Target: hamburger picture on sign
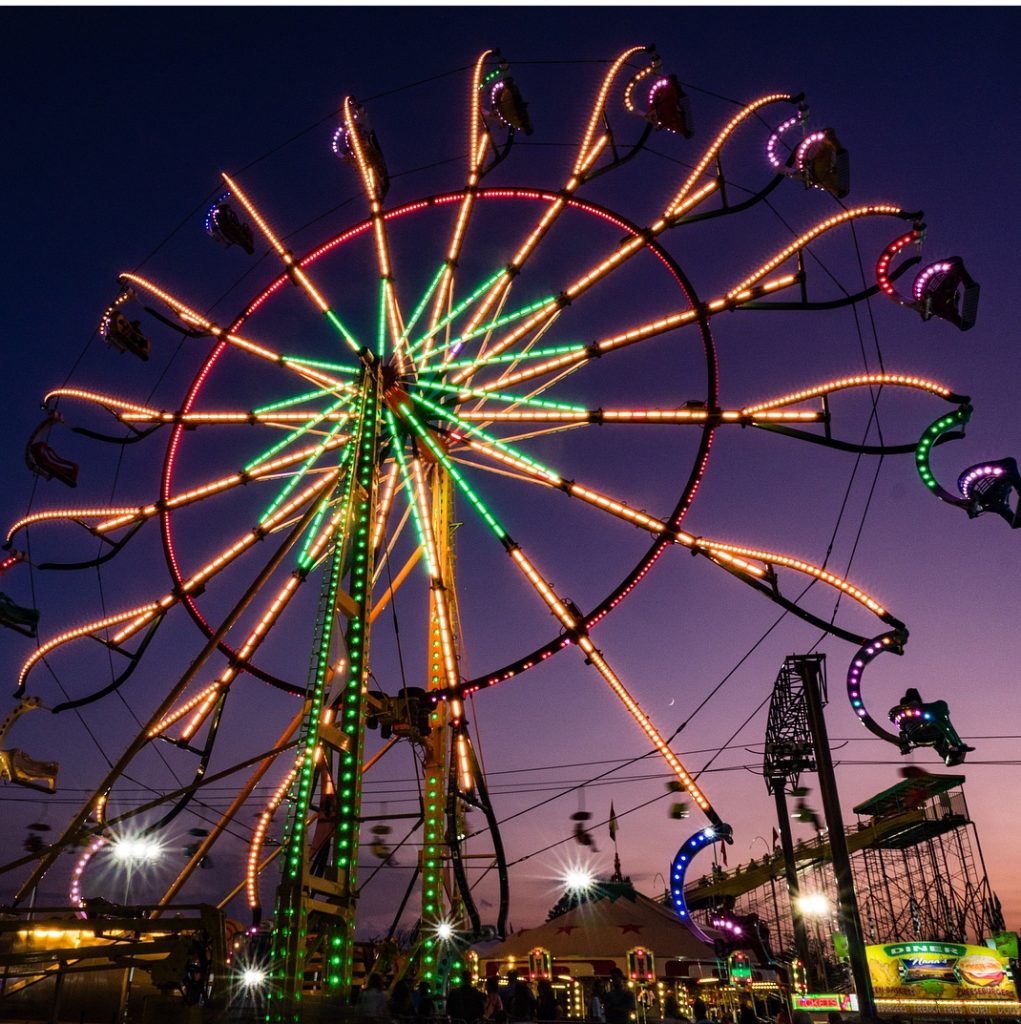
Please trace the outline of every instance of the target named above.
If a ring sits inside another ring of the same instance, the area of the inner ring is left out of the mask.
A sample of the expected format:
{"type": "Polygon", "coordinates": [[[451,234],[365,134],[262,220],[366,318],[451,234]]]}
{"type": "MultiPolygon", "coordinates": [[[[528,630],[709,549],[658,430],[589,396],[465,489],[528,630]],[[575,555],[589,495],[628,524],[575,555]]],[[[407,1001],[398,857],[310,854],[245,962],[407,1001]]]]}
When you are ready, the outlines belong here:
{"type": "Polygon", "coordinates": [[[876,999],[973,1000],[998,1000],[1017,1001],[1017,996],[1007,958],[994,949],[982,946],[937,942],[904,942],[892,944],[866,946],[866,953],[870,975],[876,999]]]}

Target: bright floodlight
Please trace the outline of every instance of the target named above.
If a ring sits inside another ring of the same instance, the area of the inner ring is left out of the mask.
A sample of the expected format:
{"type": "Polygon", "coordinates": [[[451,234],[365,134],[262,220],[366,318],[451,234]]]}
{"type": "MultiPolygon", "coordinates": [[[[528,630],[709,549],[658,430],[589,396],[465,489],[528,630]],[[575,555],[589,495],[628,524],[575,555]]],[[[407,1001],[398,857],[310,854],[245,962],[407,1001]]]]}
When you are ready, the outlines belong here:
{"type": "Polygon", "coordinates": [[[797,899],[798,908],[804,916],[811,917],[827,917],[831,912],[831,906],[827,897],[824,894],[818,893],[801,896],[797,899]]]}
{"type": "Polygon", "coordinates": [[[578,867],[568,868],[564,876],[564,885],[569,892],[576,893],[585,892],[592,888],[595,878],[592,872],[585,868],[578,867]]]}
{"type": "Polygon", "coordinates": [[[436,932],[437,938],[441,941],[449,941],[454,935],[454,928],[449,922],[443,921],[436,926],[436,932]]]}
{"type": "Polygon", "coordinates": [[[122,836],[114,841],[111,846],[112,853],[117,861],[126,864],[152,863],[159,859],[162,851],[160,843],[152,838],[139,836],[122,836]]]}
{"type": "Polygon", "coordinates": [[[241,985],[247,989],[257,989],[263,987],[266,981],[267,976],[265,971],[259,968],[250,968],[245,969],[242,973],[241,978],[241,985]]]}

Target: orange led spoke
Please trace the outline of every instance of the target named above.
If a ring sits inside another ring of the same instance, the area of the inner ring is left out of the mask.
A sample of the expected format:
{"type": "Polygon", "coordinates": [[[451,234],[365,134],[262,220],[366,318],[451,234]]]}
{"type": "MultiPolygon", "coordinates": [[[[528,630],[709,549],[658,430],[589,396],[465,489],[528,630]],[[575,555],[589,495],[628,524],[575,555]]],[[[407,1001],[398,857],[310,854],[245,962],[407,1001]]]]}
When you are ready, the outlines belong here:
{"type": "MultiPolygon", "coordinates": [[[[595,357],[663,334],[698,320],[700,311],[696,309],[687,309],[603,339],[518,371],[503,375],[494,382],[475,385],[478,391],[495,392],[525,381],[534,380],[545,375],[579,365],[595,357]]],[[[735,308],[767,289],[774,290],[792,285],[797,281],[797,275],[789,274],[750,289],[738,295],[712,300],[705,305],[705,312],[714,313],[735,308]]],[[[488,354],[494,354],[495,349],[488,354]]]]}
{"type": "Polygon", "coordinates": [[[19,690],[24,686],[31,668],[51,651],[75,639],[101,632],[128,619],[135,619],[142,625],[152,620],[161,609],[160,603],[151,602],[136,608],[123,611],[63,632],[40,645],[23,664],[18,675],[17,686],[19,690]]]}
{"type": "Polygon", "coordinates": [[[458,732],[456,739],[456,750],[459,780],[459,785],[462,792],[467,793],[472,791],[475,783],[470,752],[469,738],[462,732],[458,732]]]}
{"type": "Polygon", "coordinates": [[[640,706],[592,643],[589,637],[583,634],[577,638],[578,645],[585,654],[587,659],[597,670],[620,700],[685,789],[703,812],[709,813],[711,809],[709,801],[640,706]]]}
{"type": "Polygon", "coordinates": [[[428,325],[427,338],[422,355],[422,363],[427,362],[434,345],[433,332],[443,316],[451,301],[453,292],[454,269],[460,256],[470,216],[476,201],[476,191],[482,172],[485,155],[490,142],[489,134],[484,131],[483,116],[481,110],[481,84],[486,60],[493,51],[487,50],[480,55],[475,64],[470,84],[468,117],[469,125],[469,140],[468,149],[470,165],[463,197],[459,207],[442,277],[436,292],[428,325]]]}
{"type": "Polygon", "coordinates": [[[304,761],[305,751],[301,749],[293,766],[277,788],[259,817],[250,842],[246,874],[246,885],[249,907],[254,908],[261,905],[258,889],[259,859],[269,825],[276,811],[286,796],[304,761]]]}
{"type": "MultiPolygon", "coordinates": [[[[287,274],[309,298],[321,313],[328,316],[332,313],[331,307],[314,286],[305,270],[301,267],[291,251],[287,249],[275,234],[249,198],[227,174],[223,172],[222,177],[227,187],[243,206],[277,254],[287,269],[287,274]]],[[[358,352],[358,346],[345,330],[340,332],[354,352],[358,352]]]]}
{"type": "MultiPolygon", "coordinates": [[[[609,68],[598,91],[589,115],[571,175],[558,196],[543,213],[538,223],[512,258],[505,270],[493,285],[470,320],[464,334],[469,335],[484,322],[495,304],[503,298],[512,281],[566,206],[569,198],[585,180],[588,173],[598,157],[605,149],[609,140],[605,132],[598,134],[604,125],[608,94],[621,70],[634,55],[648,50],[643,46],[637,46],[624,51],[609,68]]],[[[501,345],[496,351],[503,351],[532,328],[528,327],[501,345]]],[[[469,371],[460,371],[451,379],[456,383],[468,377],[469,371]]]]}
{"type": "Polygon", "coordinates": [[[715,560],[730,561],[739,556],[763,562],[769,565],[787,568],[813,577],[842,592],[871,611],[880,618],[884,618],[889,614],[887,609],[866,593],[837,575],[805,561],[773,552],[700,538],[696,542],[695,546],[715,560]]]}
{"type": "Polygon", "coordinates": [[[671,202],[664,211],[664,217],[669,219],[677,217],[689,193],[716,158],[721,148],[737,128],[742,123],[765,106],[779,102],[793,102],[793,96],[783,93],[776,93],[764,96],[745,107],[730,120],[717,135],[671,202]]]}
{"type": "Polygon", "coordinates": [[[248,340],[230,332],[193,310],[170,294],[147,280],[133,273],[122,273],[120,277],[121,282],[129,282],[133,286],[148,292],[161,300],[183,321],[190,326],[210,334],[234,347],[260,358],[286,368],[306,380],[329,389],[339,395],[351,391],[350,385],[319,370],[303,364],[298,360],[289,358],[265,346],[248,340]]]}
{"type": "Polygon", "coordinates": [[[771,422],[818,422],[823,414],[817,411],[764,410],[722,410],[711,415],[706,409],[649,409],[645,410],[571,409],[541,409],[529,408],[524,410],[467,410],[458,412],[459,419],[470,422],[577,423],[614,423],[628,425],[651,424],[702,424],[713,418],[725,423],[753,423],[760,420],[771,422]]]}
{"type": "Polygon", "coordinates": [[[161,735],[171,726],[200,704],[219,693],[220,688],[218,683],[213,683],[188,700],[176,710],[168,714],[155,725],[148,733],[150,738],[161,735]]]}
{"type": "MultiPolygon", "coordinates": [[[[346,437],[336,437],[267,462],[249,471],[240,471],[177,495],[163,502],[142,506],[134,510],[122,510],[125,513],[96,525],[96,532],[107,532],[139,519],[148,518],[164,510],[172,510],[185,507],[207,497],[262,478],[267,478],[281,470],[289,468],[307,459],[320,451],[333,450],[346,444],[350,440],[346,437]]],[[[314,490],[321,488],[319,483],[314,490]]],[[[326,472],[334,473],[332,468],[326,472]]]]}
{"type": "Polygon", "coordinates": [[[380,498],[378,502],[371,548],[377,552],[382,544],[383,536],[396,491],[399,478],[397,463],[393,462],[389,472],[380,489],[380,498]]]}
{"type": "Polygon", "coordinates": [[[943,398],[950,398],[953,394],[951,389],[935,381],[917,376],[893,373],[875,373],[871,374],[860,374],[836,379],[773,399],[746,407],[742,411],[742,415],[757,416],[780,407],[798,403],[838,391],[852,388],[870,386],[900,386],[921,390],[943,398]]]}
{"type": "MultiPolygon", "coordinates": [[[[9,545],[17,532],[33,524],[48,521],[67,521],[74,522],[78,520],[113,516],[127,517],[126,522],[133,521],[141,510],[132,507],[50,509],[31,514],[15,521],[10,527],[6,536],[6,543],[9,545]]],[[[94,529],[99,532],[102,526],[98,526],[94,529]]]]}
{"type": "Polygon", "coordinates": [[[801,250],[810,242],[824,233],[840,225],[856,219],[868,216],[899,216],[903,213],[900,208],[889,204],[870,204],[863,206],[849,209],[825,219],[798,237],[728,292],[727,299],[745,301],[753,295],[746,290],[758,282],[771,271],[801,250]]]}
{"type": "MultiPolygon", "coordinates": [[[[287,411],[282,410],[273,412],[239,412],[233,413],[199,412],[192,413],[170,412],[139,413],[133,412],[122,413],[118,417],[122,422],[133,424],[150,422],[183,424],[190,427],[204,425],[251,425],[260,424],[290,428],[297,423],[305,423],[310,419],[309,411],[287,411]]],[[[325,423],[343,422],[351,418],[351,414],[346,412],[327,411],[318,416],[319,421],[325,423]]]]}
{"type": "Polygon", "coordinates": [[[44,396],[43,404],[48,405],[52,399],[66,398],[75,399],[99,405],[116,414],[133,413],[141,419],[146,417],[157,418],[164,414],[159,411],[132,401],[102,393],[84,389],[68,387],[60,387],[49,392],[44,396]]]}
{"type": "Polygon", "coordinates": [[[343,104],[343,118],[349,143],[356,162],[370,208],[380,278],[384,292],[384,305],[391,343],[399,372],[406,372],[405,353],[406,345],[403,339],[403,323],[396,297],[390,252],[382,205],[382,183],[377,180],[377,173],[371,160],[367,158],[360,132],[355,124],[355,112],[352,97],[345,97],[343,104]]]}
{"type": "Polygon", "coordinates": [[[592,643],[575,614],[558,596],[519,548],[515,546],[509,552],[512,558],[554,615],[568,632],[572,633],[575,642],[604,678],[672,770],[702,810],[708,810],[709,803],[657,730],[592,643]]]}

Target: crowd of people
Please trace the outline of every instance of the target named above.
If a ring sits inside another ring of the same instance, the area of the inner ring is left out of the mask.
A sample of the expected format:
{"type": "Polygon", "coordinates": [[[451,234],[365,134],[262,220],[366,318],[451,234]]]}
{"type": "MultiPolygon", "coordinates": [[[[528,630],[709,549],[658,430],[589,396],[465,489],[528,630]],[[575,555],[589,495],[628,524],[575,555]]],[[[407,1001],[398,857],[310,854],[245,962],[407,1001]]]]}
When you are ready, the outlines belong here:
{"type": "MultiPolygon", "coordinates": [[[[453,1024],[528,1024],[566,1020],[569,1015],[567,1006],[548,979],[539,979],[534,986],[512,969],[505,975],[504,984],[495,975],[486,979],[484,992],[478,988],[466,977],[448,992],[442,1019],[453,1024]]],[[[437,1024],[437,1007],[427,982],[422,981],[414,991],[405,981],[397,981],[388,996],[381,975],[373,973],[357,1001],[358,1014],[369,1024],[437,1024]]],[[[792,1014],[784,1007],[761,1018],[750,998],[743,998],[737,1011],[710,1008],[702,998],[694,999],[690,1017],[680,1010],[676,998],[670,996],[665,999],[662,1016],[664,1021],[682,1024],[813,1024],[811,1016],[801,1009],[792,1014]]],[[[615,968],[611,971],[608,985],[601,980],[595,982],[586,1009],[586,1020],[591,1024],[630,1024],[636,1009],[636,994],[626,985],[622,970],[615,968]]],[[[843,1024],[840,1013],[829,1013],[828,1024],[843,1024]]]]}

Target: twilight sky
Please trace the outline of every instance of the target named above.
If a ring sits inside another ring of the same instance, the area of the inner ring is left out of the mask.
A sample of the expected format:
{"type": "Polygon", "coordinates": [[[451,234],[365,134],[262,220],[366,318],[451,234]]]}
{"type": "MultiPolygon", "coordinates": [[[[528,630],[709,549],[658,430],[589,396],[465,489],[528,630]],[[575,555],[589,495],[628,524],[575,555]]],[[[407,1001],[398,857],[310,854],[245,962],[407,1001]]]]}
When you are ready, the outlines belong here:
{"type": "MultiPolygon", "coordinates": [[[[125,452],[55,432],[52,445],[83,465],[78,490],[33,479],[22,459],[44,392],[67,381],[175,409],[209,348],[155,325],[149,364],[106,349],[93,331],[122,271],[136,269],[225,321],[279,272],[268,256],[219,251],[201,230],[221,169],[236,174],[298,254],[365,216],[354,173],[329,151],[342,96],[364,101],[393,175],[388,207],[462,185],[467,70],[482,48],[501,47],[528,102],[536,133],[517,144],[491,183],[559,189],[566,178],[588,106],[607,61],[631,45],[650,42],[689,89],[697,133],[690,141],[655,133],[646,152],[581,193],[640,224],[651,222],[738,101],[775,91],[805,92],[813,128],[833,127],[851,156],[851,203],[888,202],[926,213],[924,261],[959,254],[983,290],[977,327],[965,334],[878,297],[854,311],[731,313],[714,317],[722,406],[732,408],[867,367],[930,376],[974,401],[967,437],[936,451],[933,467],[950,490],[962,468],[987,458],[1020,457],[1014,259],[1017,78],[1012,72],[1018,11],[956,8],[566,8],[316,9],[6,10],[3,47],[7,262],[2,299],[7,335],[3,520],[57,505],[143,502],[154,497],[166,440],[160,433],[125,452]]],[[[824,562],[882,601],[911,631],[904,658],[881,658],[866,677],[865,698],[878,721],[908,685],[949,702],[957,729],[976,749],[962,769],[988,872],[1012,928],[1021,925],[1021,882],[1014,871],[1012,807],[1019,787],[1017,534],[991,515],[974,521],[926,493],[908,455],[865,459],[765,432],[732,428],[718,431],[704,481],[684,525],[691,532],[824,562]]],[[[827,639],[780,609],[707,562],[669,550],[592,638],[665,735],[684,725],[672,745],[736,833],[730,864],[761,854],[774,822],[761,771],[765,703],[785,655],[817,649],[827,653],[831,700],[827,718],[845,810],[896,781],[903,762],[943,769],[931,750],[903,757],[857,724],[843,692],[852,645],[827,639]]],[[[478,698],[470,709],[512,867],[512,925],[538,924],[557,897],[560,867],[584,858],[601,874],[613,866],[606,827],[596,825],[597,854],[570,841],[570,815],[583,808],[600,824],[616,806],[622,867],[644,891],[659,891],[676,849],[702,819],[669,820],[664,773],[637,728],[575,648],[478,698]]],[[[17,724],[10,744],[62,762],[61,790],[52,798],[4,788],[0,863],[19,855],[29,821],[58,826],[178,675],[180,657],[201,645],[194,626],[181,620],[147,652],[153,656],[114,698],[54,717],[38,711],[17,724]]],[[[539,489],[492,478],[485,494],[564,595],[584,608],[601,599],[648,546],[636,530],[553,504],[539,489]]],[[[790,181],[770,196],[770,207],[666,233],[664,243],[702,297],[717,296],[805,227],[837,210],[831,198],[790,181]]],[[[545,441],[541,457],[658,516],[669,513],[689,472],[695,436],[681,428],[614,434],[608,426],[545,441]]],[[[457,552],[466,677],[480,676],[552,638],[557,628],[481,537],[466,530],[457,552]]],[[[0,590],[43,611],[41,635],[170,589],[154,523],[101,576],[10,571],[0,590]]],[[[631,357],[568,380],[561,395],[588,407],[678,405],[700,396],[697,340],[676,331],[631,357]]],[[[565,315],[549,342],[593,339],[675,307],[673,287],[652,259],[565,315]]],[[[245,698],[229,710],[213,771],[272,744],[295,704],[248,678],[245,698]]],[[[815,278],[822,288],[856,290],[858,245],[866,276],[900,225],[892,221],[820,245],[815,278]]],[[[536,267],[543,286],[555,286],[620,241],[619,230],[576,218],[536,267]]],[[[192,559],[217,551],[251,524],[248,497],[224,500],[181,520],[192,559]]],[[[499,268],[537,215],[526,206],[485,217],[466,247],[466,263],[480,272],[499,268]]],[[[365,814],[409,815],[417,800],[411,757],[404,750],[365,777],[365,814]]],[[[82,675],[110,671],[107,653],[96,645],[32,678],[46,705],[94,688],[82,675]]],[[[888,442],[914,441],[946,405],[886,391],[878,425],[888,442]]],[[[411,306],[437,265],[422,260],[421,238],[446,238],[447,220],[426,218],[396,245],[397,273],[411,306]]],[[[406,848],[366,886],[365,933],[385,930],[416,851],[406,848]]],[[[289,294],[251,328],[269,343],[313,347],[321,339],[289,294]]],[[[331,298],[343,317],[370,327],[377,302],[353,267],[334,269],[331,298]]],[[[216,380],[214,395],[243,410],[273,394],[274,381],[237,363],[216,380]]],[[[187,762],[173,750],[165,763],[147,754],[118,791],[124,809],[147,787],[172,788],[187,762]]],[[[735,197],[769,181],[755,126],[724,169],[735,197]]],[[[184,442],[189,473],[227,472],[242,446],[196,432],[184,442]]],[[[291,624],[265,654],[272,671],[304,680],[310,627],[291,624]]],[[[195,898],[222,895],[244,853],[239,842],[195,878],[195,898]]],[[[410,600],[401,612],[402,655],[409,685],[421,678],[420,616],[410,600]]],[[[391,625],[373,643],[373,669],[381,689],[397,690],[400,666],[391,625]]],[[[220,788],[173,824],[176,849],[231,797],[220,788]]],[[[843,437],[858,439],[869,426],[866,402],[833,403],[843,437]]],[[[33,642],[4,630],[0,642],[11,683],[33,642]]],[[[875,619],[842,603],[836,620],[869,636],[883,631],[875,619]]],[[[72,544],[72,527],[32,530],[33,545],[72,544]]],[[[71,866],[62,857],[43,890],[57,900],[71,866]]],[[[810,607],[829,618],[834,595],[811,591],[810,607]]],[[[0,875],[0,898],[10,897],[17,872],[0,875]]],[[[254,823],[255,806],[237,823],[239,840],[254,823]]]]}

